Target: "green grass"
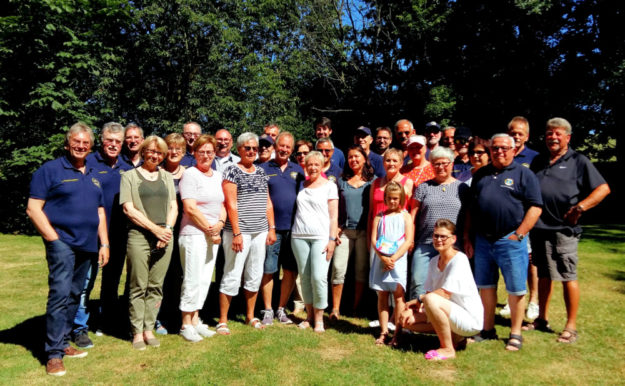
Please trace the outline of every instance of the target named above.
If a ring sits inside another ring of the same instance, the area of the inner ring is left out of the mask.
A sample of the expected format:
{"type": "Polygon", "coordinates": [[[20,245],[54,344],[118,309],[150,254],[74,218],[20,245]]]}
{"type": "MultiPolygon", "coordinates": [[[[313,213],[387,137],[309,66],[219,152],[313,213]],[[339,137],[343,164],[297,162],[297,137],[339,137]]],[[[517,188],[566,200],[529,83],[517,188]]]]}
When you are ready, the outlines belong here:
{"type": "MultiPolygon", "coordinates": [[[[573,345],[556,344],[556,336],[534,331],[525,333],[524,349],[518,353],[505,352],[503,340],[472,344],[453,361],[430,363],[423,359],[423,352],[437,346],[436,336],[411,336],[404,350],[376,347],[373,342],[376,329],[367,328],[367,320],[348,318],[329,328],[325,334],[319,335],[290,326],[275,325],[261,332],[234,321],[229,324],[233,333],[230,337],[219,336],[194,344],[185,343],[177,334],[162,337],[162,347],[141,352],[132,351],[129,341],[109,336],[91,336],[95,344],[85,359],[65,359],[67,375],[60,380],[47,376],[42,361],[45,305],[47,293],[47,270],[42,243],[38,237],[0,235],[0,383],[13,384],[63,383],[86,384],[99,383],[112,384],[207,384],[331,384],[555,384],[617,384],[625,381],[625,226],[587,226],[580,247],[580,282],[582,295],[578,324],[581,339],[573,345]]],[[[552,302],[551,323],[556,330],[563,328],[564,314],[561,286],[556,285],[552,302]]],[[[510,329],[500,319],[497,328],[500,337],[507,337],[510,329]]],[[[98,283],[91,298],[98,299],[98,283]]],[[[500,302],[504,301],[504,292],[500,291],[500,302]]]]}

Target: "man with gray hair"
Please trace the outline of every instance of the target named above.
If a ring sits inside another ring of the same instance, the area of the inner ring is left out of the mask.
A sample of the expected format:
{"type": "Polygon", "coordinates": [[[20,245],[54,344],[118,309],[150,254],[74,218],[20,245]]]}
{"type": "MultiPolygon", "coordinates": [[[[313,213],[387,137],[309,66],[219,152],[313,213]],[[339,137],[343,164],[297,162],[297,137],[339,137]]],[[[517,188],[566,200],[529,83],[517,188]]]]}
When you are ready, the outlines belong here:
{"type": "Polygon", "coordinates": [[[224,129],[219,129],[215,134],[215,138],[217,143],[216,154],[215,158],[213,162],[212,168],[222,173],[224,173],[229,166],[234,165],[240,161],[240,157],[236,155],[231,153],[231,149],[233,144],[232,136],[228,130],[224,129]]]}
{"type": "Polygon", "coordinates": [[[196,122],[191,121],[183,124],[183,136],[186,142],[186,152],[179,164],[186,167],[196,166],[196,161],[193,152],[193,145],[196,139],[202,135],[202,130],[200,125],[196,122]]]}
{"type": "Polygon", "coordinates": [[[124,142],[122,150],[122,159],[127,163],[136,167],[142,165],[142,160],[140,152],[141,145],[144,139],[144,133],[142,128],[135,123],[130,123],[125,127],[124,138],[124,142]]]}
{"type": "Polygon", "coordinates": [[[572,129],[569,122],[562,118],[552,118],[546,124],[545,141],[550,154],[537,156],[530,166],[538,177],[544,203],[544,209],[532,235],[532,243],[534,259],[538,269],[539,285],[539,316],[528,328],[552,332],[548,320],[548,310],[553,288],[553,281],[562,281],[563,291],[567,315],[567,320],[564,328],[557,341],[563,343],[574,343],[578,338],[576,322],[580,293],[577,277],[577,249],[582,229],[578,222],[583,213],[599,204],[610,192],[609,186],[588,158],[576,152],[569,147],[572,129]]]}
{"type": "MultiPolygon", "coordinates": [[[[497,134],[492,137],[491,151],[492,163],[479,169],[475,174],[471,186],[472,203],[469,212],[470,225],[475,233],[475,277],[484,308],[484,326],[480,334],[474,338],[478,341],[498,338],[494,326],[494,316],[497,300],[496,292],[500,268],[503,275],[511,312],[511,326],[510,337],[505,350],[516,351],[522,348],[521,330],[525,308],[524,301],[528,264],[527,240],[525,237],[535,224],[541,214],[543,205],[538,180],[533,172],[514,161],[514,139],[506,134],[497,134]]],[[[473,248],[470,244],[467,230],[465,230],[465,251],[470,256],[473,248]]]]}

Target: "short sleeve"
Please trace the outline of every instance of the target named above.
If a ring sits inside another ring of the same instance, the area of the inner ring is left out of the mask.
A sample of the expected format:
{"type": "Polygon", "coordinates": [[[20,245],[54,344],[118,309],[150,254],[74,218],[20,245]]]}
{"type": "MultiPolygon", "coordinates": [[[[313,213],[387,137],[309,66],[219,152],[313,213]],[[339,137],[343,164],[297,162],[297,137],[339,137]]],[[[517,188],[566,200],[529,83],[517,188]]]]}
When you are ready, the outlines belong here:
{"type": "Polygon", "coordinates": [[[231,165],[224,171],[223,178],[224,181],[228,181],[238,185],[239,179],[239,173],[240,169],[235,165],[231,165]]]}
{"type": "Polygon", "coordinates": [[[30,192],[30,197],[37,199],[46,200],[50,188],[46,172],[44,167],[41,167],[37,170],[36,170],[31,179],[30,192]]]}
{"type": "Polygon", "coordinates": [[[198,186],[197,182],[196,173],[194,173],[193,168],[189,168],[184,171],[179,184],[179,188],[181,199],[196,199],[198,196],[197,192],[198,186]]]}
{"type": "Polygon", "coordinates": [[[425,182],[418,185],[413,194],[413,197],[416,201],[423,202],[424,199],[426,195],[427,189],[429,185],[427,182],[425,182]]]}
{"type": "Polygon", "coordinates": [[[133,202],[132,196],[131,187],[132,186],[131,179],[131,174],[137,172],[133,170],[125,173],[121,175],[120,190],[119,200],[120,206],[127,202],[133,202]]]}
{"type": "Polygon", "coordinates": [[[329,185],[328,190],[328,200],[338,199],[339,198],[338,193],[338,189],[336,184],[334,183],[326,183],[326,185],[329,185]]]}

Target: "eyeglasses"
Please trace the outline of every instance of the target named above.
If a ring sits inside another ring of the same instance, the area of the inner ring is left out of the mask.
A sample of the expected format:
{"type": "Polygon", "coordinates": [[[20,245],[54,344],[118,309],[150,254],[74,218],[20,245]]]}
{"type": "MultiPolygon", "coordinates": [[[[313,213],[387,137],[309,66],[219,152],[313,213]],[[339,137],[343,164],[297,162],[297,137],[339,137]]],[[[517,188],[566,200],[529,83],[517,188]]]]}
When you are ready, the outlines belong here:
{"type": "Polygon", "coordinates": [[[183,136],[187,138],[192,137],[192,138],[196,138],[200,136],[202,134],[198,133],[183,133],[183,136]]]}
{"type": "Polygon", "coordinates": [[[118,144],[118,145],[122,143],[122,141],[117,139],[104,139],[103,142],[109,144],[118,144]]]}
{"type": "Polygon", "coordinates": [[[296,157],[306,156],[309,152],[297,152],[295,153],[296,157]]]}
{"type": "Polygon", "coordinates": [[[453,235],[445,235],[437,234],[433,234],[433,239],[436,240],[440,240],[444,242],[445,241],[449,239],[453,235]]]}
{"type": "Polygon", "coordinates": [[[201,156],[212,156],[216,153],[213,151],[196,151],[197,154],[201,156]]]}
{"type": "Polygon", "coordinates": [[[511,150],[512,148],[513,147],[505,146],[492,146],[491,149],[493,153],[501,151],[503,152],[507,152],[511,150]]]}
{"type": "Polygon", "coordinates": [[[476,155],[480,156],[486,154],[486,151],[482,150],[474,150],[468,153],[471,155],[476,155]]]}
{"type": "Polygon", "coordinates": [[[147,149],[144,152],[148,155],[152,155],[163,156],[163,153],[157,150],[147,149]]]}
{"type": "Polygon", "coordinates": [[[469,142],[469,140],[465,138],[454,138],[454,143],[462,145],[470,143],[469,142]]]}
{"type": "Polygon", "coordinates": [[[258,152],[258,147],[256,146],[243,146],[244,150],[248,152],[250,151],[257,152],[258,152]]]}
{"type": "Polygon", "coordinates": [[[317,149],[317,151],[318,151],[325,154],[325,153],[329,153],[333,151],[335,149],[317,149]]]}
{"type": "Polygon", "coordinates": [[[175,147],[172,147],[168,148],[168,151],[172,153],[182,153],[184,150],[181,148],[175,147]]]}
{"type": "Polygon", "coordinates": [[[443,168],[447,167],[452,163],[448,161],[449,162],[439,162],[432,164],[435,168],[439,168],[443,167],[443,168]]]}

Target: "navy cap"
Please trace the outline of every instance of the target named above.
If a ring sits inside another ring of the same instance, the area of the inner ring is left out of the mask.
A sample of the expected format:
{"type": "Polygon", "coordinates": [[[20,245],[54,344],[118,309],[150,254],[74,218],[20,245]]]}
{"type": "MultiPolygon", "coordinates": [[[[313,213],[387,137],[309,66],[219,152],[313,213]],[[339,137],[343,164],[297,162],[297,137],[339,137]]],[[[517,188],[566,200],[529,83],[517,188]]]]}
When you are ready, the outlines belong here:
{"type": "Polygon", "coordinates": [[[439,132],[441,129],[439,124],[436,123],[438,122],[432,121],[425,124],[425,132],[439,132]]]}
{"type": "Polygon", "coordinates": [[[357,133],[359,131],[366,133],[366,135],[371,136],[371,131],[368,127],[362,126],[361,126],[356,129],[357,133]]]}
{"type": "Polygon", "coordinates": [[[263,142],[268,143],[268,144],[273,146],[275,143],[274,139],[270,136],[267,134],[263,134],[259,136],[259,145],[263,142]]]}
{"type": "Polygon", "coordinates": [[[472,133],[470,129],[467,127],[458,127],[455,132],[454,135],[454,139],[462,138],[466,139],[470,139],[472,137],[472,133]]]}

